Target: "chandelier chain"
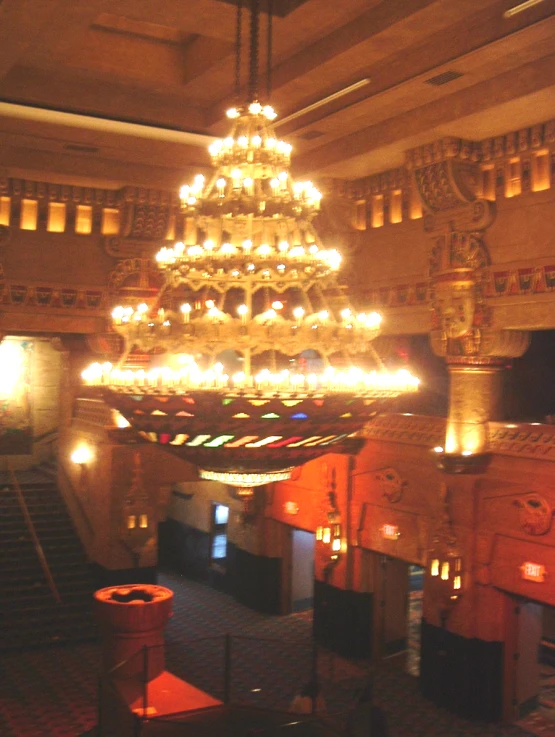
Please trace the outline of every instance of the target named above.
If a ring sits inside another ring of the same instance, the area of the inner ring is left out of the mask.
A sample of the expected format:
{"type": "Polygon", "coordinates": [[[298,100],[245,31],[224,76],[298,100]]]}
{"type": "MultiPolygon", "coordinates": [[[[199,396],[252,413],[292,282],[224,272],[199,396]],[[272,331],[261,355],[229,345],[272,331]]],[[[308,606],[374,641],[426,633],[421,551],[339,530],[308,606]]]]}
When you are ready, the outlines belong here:
{"type": "Polygon", "coordinates": [[[258,99],[258,66],[259,44],[259,0],[251,0],[250,36],[250,55],[248,101],[253,102],[258,99]]]}
{"type": "Polygon", "coordinates": [[[241,62],[242,46],[241,42],[242,36],[242,0],[238,0],[237,5],[236,27],[235,50],[235,92],[236,102],[238,103],[240,99],[241,85],[241,62]]]}
{"type": "Polygon", "coordinates": [[[273,31],[272,27],[273,23],[273,0],[268,0],[268,9],[267,32],[267,69],[266,73],[267,91],[267,99],[270,100],[272,88],[272,41],[273,31]]]}

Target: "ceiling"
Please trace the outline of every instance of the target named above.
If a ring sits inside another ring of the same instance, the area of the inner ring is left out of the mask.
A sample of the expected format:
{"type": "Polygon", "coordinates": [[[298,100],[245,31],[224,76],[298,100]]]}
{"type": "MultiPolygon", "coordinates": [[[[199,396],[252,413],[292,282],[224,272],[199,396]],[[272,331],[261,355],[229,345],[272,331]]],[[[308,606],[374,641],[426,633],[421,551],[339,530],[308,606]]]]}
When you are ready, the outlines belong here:
{"type": "MultiPolygon", "coordinates": [[[[271,101],[278,113],[278,134],[294,145],[294,174],[355,179],[402,164],[404,150],[448,134],[477,140],[555,117],[555,0],[544,0],[509,18],[503,16],[518,0],[274,0],[271,101]],[[361,86],[280,124],[280,121],[358,82],[361,86]]],[[[206,138],[226,132],[225,111],[234,100],[236,5],[230,0],[5,0],[0,5],[0,166],[4,174],[53,172],[58,180],[107,181],[172,186],[207,163],[206,138]],[[140,124],[140,128],[114,125],[113,121],[140,124]],[[61,111],[87,117],[61,116],[48,111],[61,111]]],[[[242,86],[247,82],[248,18],[244,12],[242,28],[242,86]]],[[[266,69],[267,14],[261,13],[260,68],[266,69]]],[[[262,74],[260,100],[266,103],[266,80],[262,74]]]]}

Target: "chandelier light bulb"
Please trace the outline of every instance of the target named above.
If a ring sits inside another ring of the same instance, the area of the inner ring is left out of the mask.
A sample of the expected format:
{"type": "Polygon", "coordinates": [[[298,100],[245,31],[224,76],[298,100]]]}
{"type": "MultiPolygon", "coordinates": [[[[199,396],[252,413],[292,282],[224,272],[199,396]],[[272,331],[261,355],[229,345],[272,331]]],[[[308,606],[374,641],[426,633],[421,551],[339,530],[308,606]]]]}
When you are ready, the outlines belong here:
{"type": "Polygon", "coordinates": [[[253,114],[258,115],[262,111],[262,107],[260,103],[255,101],[256,102],[252,102],[249,106],[249,112],[253,114]]]}
{"type": "Polygon", "coordinates": [[[231,119],[235,119],[235,118],[239,117],[240,113],[239,112],[236,108],[231,108],[226,111],[226,116],[231,119]]]}

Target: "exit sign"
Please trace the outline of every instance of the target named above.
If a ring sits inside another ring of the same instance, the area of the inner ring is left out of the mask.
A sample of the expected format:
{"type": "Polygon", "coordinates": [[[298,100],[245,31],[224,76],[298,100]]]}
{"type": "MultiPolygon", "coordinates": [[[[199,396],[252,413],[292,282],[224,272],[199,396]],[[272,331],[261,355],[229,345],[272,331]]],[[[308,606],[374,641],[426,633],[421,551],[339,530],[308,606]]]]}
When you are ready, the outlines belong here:
{"type": "Polygon", "coordinates": [[[532,562],[524,562],[520,568],[522,579],[535,582],[545,582],[546,571],[545,566],[541,564],[532,562]]]}
{"type": "Polygon", "coordinates": [[[385,539],[397,540],[400,534],[399,530],[397,525],[385,524],[380,528],[382,535],[385,539]]]}

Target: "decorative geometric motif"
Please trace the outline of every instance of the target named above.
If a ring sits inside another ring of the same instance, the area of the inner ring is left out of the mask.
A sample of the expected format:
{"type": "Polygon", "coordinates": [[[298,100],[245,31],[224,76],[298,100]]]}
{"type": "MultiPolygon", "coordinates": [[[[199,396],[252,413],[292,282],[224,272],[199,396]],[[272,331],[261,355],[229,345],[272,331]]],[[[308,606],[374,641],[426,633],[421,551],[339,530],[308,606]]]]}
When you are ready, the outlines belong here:
{"type": "Polygon", "coordinates": [[[445,435],[446,419],[437,417],[425,417],[391,414],[387,415],[378,415],[373,422],[365,427],[361,435],[367,439],[406,443],[413,445],[421,445],[431,448],[438,446],[443,442],[445,435]]]}
{"type": "Polygon", "coordinates": [[[140,389],[131,387],[117,391],[101,387],[88,389],[91,395],[105,397],[110,405],[118,410],[144,439],[157,443],[183,458],[211,471],[246,471],[260,469],[277,470],[302,464],[331,451],[337,453],[357,453],[363,441],[353,436],[365,423],[369,422],[388,400],[388,396],[373,398],[355,397],[338,393],[327,397],[296,395],[294,408],[288,408],[289,399],[250,396],[222,391],[192,390],[186,394],[142,393],[140,389]]]}

